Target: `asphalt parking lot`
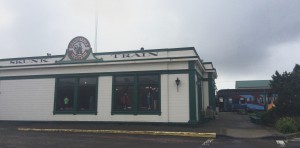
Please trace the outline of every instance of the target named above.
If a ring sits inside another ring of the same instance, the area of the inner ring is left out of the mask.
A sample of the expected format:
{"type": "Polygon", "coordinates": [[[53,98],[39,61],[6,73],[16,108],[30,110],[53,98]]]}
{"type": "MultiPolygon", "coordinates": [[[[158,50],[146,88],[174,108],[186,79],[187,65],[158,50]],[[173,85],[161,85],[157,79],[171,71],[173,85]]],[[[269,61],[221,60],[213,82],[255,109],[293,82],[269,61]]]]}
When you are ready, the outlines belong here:
{"type": "Polygon", "coordinates": [[[263,139],[259,138],[251,139],[226,137],[208,138],[185,137],[179,136],[166,136],[144,135],[113,134],[86,133],[66,132],[48,132],[26,131],[21,131],[13,128],[7,129],[0,128],[0,148],[30,148],[34,147],[43,148],[69,148],[67,147],[78,148],[86,147],[93,148],[97,148],[101,147],[108,148],[129,148],[136,147],[151,148],[155,147],[160,148],[202,148],[207,147],[216,148],[220,147],[225,148],[253,148],[254,146],[257,148],[265,148],[288,147],[295,148],[300,146],[300,141],[294,140],[288,141],[284,141],[283,145],[281,145],[276,142],[279,139],[263,139]]]}
{"type": "Polygon", "coordinates": [[[178,148],[184,147],[185,148],[218,147],[226,147],[230,148],[235,147],[252,148],[254,145],[256,148],[277,147],[300,147],[300,139],[295,138],[287,139],[285,135],[279,133],[271,128],[251,123],[247,115],[238,115],[235,113],[220,113],[219,117],[204,124],[197,126],[158,124],[107,123],[87,122],[16,122],[0,121],[0,148],[14,148],[41,147],[50,148],[55,147],[59,148],[74,147],[120,147],[124,148],[141,147],[145,148],[149,147],[178,148]],[[194,133],[214,133],[217,135],[215,136],[206,137],[197,135],[193,136],[194,133]],[[148,134],[149,131],[153,133],[159,132],[166,133],[164,136],[159,134],[148,134]],[[170,132],[176,132],[177,134],[171,136],[170,132]],[[95,131],[111,131],[109,132],[93,132],[95,131]],[[135,131],[141,132],[143,133],[129,133],[135,131]],[[187,136],[185,132],[193,134],[187,136]],[[112,131],[123,131],[121,132],[110,132],[112,131]]]}

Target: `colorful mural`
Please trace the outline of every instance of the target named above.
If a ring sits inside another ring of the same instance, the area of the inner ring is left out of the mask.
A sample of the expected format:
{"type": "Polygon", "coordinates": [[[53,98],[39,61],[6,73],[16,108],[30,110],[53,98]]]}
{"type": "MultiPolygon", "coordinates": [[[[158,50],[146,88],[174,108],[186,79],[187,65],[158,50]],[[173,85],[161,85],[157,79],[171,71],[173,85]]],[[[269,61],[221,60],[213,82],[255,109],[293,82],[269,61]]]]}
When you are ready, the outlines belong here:
{"type": "Polygon", "coordinates": [[[277,98],[277,94],[272,93],[270,89],[228,89],[224,90],[219,90],[217,94],[217,102],[219,106],[219,110],[222,111],[235,111],[239,109],[246,109],[250,111],[259,110],[265,110],[270,109],[274,106],[274,102],[277,98]]]}

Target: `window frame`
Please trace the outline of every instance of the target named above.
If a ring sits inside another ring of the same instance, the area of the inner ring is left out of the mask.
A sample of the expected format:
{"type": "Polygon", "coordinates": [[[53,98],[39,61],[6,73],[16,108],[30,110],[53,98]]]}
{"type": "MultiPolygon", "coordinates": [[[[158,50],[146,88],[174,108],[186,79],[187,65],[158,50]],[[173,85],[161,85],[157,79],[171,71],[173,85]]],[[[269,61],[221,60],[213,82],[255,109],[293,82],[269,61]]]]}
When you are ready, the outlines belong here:
{"type": "Polygon", "coordinates": [[[132,115],[161,115],[161,74],[157,73],[133,73],[131,74],[117,74],[112,76],[112,98],[111,111],[111,115],[117,114],[132,115]],[[158,82],[154,85],[158,85],[159,93],[158,91],[157,106],[157,110],[155,111],[147,111],[139,110],[139,76],[147,76],[149,75],[153,75],[157,76],[158,80],[158,82]],[[132,100],[133,98],[133,109],[129,111],[123,110],[116,110],[116,106],[115,108],[117,101],[116,94],[115,90],[117,85],[115,85],[116,83],[116,79],[117,77],[121,77],[124,76],[133,76],[134,78],[134,84],[133,88],[134,94],[132,100]]]}
{"type": "Polygon", "coordinates": [[[85,76],[86,75],[82,75],[78,76],[66,76],[56,77],[55,80],[55,85],[54,102],[53,115],[60,114],[74,114],[72,115],[81,114],[87,114],[91,115],[92,114],[97,115],[98,107],[98,94],[99,80],[99,76],[95,75],[91,75],[85,76]],[[95,92],[94,96],[95,102],[95,108],[93,111],[87,110],[89,111],[78,110],[78,102],[80,99],[78,98],[79,94],[80,80],[82,78],[94,78],[96,79],[95,88],[95,92]],[[73,103],[73,109],[68,111],[62,110],[58,110],[57,107],[57,103],[59,100],[58,94],[59,88],[59,79],[63,79],[65,78],[70,78],[75,79],[74,90],[73,94],[74,98],[73,103]]]}

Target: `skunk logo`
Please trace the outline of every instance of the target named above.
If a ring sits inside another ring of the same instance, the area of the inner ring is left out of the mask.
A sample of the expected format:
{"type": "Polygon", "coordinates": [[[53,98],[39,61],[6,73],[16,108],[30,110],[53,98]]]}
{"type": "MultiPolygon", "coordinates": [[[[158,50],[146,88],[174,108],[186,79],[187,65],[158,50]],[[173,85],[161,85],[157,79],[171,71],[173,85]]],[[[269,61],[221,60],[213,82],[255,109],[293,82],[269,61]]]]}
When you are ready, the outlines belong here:
{"type": "Polygon", "coordinates": [[[82,54],[82,46],[80,42],[79,43],[78,45],[74,45],[74,50],[76,54],[82,54]]]}
{"type": "Polygon", "coordinates": [[[86,38],[79,36],[71,40],[68,46],[67,53],[68,57],[72,60],[86,60],[89,56],[92,51],[91,49],[92,49],[89,42],[86,38]]]}

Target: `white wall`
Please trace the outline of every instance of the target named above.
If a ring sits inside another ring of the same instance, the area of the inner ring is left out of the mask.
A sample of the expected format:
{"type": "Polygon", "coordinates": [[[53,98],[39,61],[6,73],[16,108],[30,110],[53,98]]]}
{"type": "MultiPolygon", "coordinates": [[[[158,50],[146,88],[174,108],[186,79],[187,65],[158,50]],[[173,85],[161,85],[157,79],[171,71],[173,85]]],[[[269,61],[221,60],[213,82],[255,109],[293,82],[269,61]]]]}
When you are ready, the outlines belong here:
{"type": "Polygon", "coordinates": [[[167,118],[169,119],[169,122],[188,122],[189,120],[189,89],[188,91],[189,85],[189,79],[188,74],[173,74],[171,75],[162,75],[161,87],[162,89],[161,98],[168,98],[167,102],[164,101],[166,106],[162,106],[162,110],[166,110],[163,108],[167,108],[168,112],[167,118]],[[178,89],[178,93],[177,91],[177,87],[175,81],[178,77],[180,79],[180,83],[178,89]]]}
{"type": "Polygon", "coordinates": [[[51,118],[53,111],[54,99],[55,79],[29,79],[25,80],[1,80],[1,84],[0,92],[1,90],[0,99],[0,120],[46,120],[51,118]]]}
{"type": "Polygon", "coordinates": [[[161,76],[161,115],[116,115],[118,114],[111,115],[112,91],[112,76],[99,77],[98,96],[98,115],[75,115],[69,114],[65,115],[59,114],[53,115],[55,83],[55,79],[37,79],[15,80],[1,80],[0,83],[0,120],[12,120],[45,121],[115,121],[138,122],[188,122],[189,116],[188,74],[177,74],[169,75],[165,74],[161,76]],[[178,77],[181,81],[179,88],[178,93],[175,81],[178,77]]]}

